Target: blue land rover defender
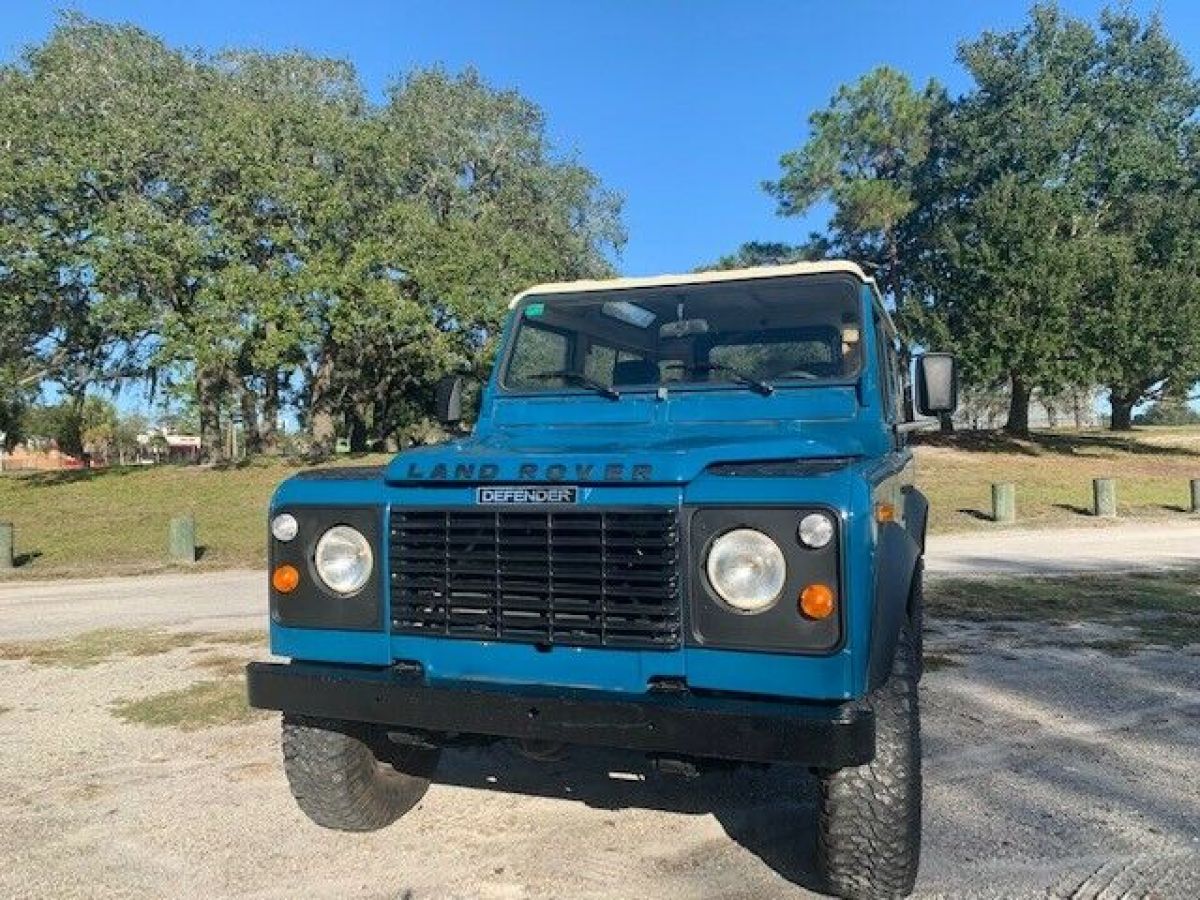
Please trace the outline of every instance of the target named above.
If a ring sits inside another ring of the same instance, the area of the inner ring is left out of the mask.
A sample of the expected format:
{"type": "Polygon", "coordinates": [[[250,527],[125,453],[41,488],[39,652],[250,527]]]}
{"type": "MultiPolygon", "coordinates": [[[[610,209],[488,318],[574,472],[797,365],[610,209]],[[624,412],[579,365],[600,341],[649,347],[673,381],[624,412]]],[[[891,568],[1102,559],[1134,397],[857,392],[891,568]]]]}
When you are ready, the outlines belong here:
{"type": "MultiPolygon", "coordinates": [[[[270,506],[270,644],[291,663],[252,663],[247,674],[252,705],[283,712],[283,760],[295,799],[316,824],[353,831],[384,828],[415,805],[431,783],[441,748],[463,739],[512,739],[537,752],[556,744],[589,744],[639,751],[682,768],[712,760],[805,765],[822,778],[816,860],[832,892],[847,897],[896,897],[911,891],[919,861],[921,797],[918,683],[921,674],[922,564],[928,503],[912,483],[910,371],[874,281],[850,262],[825,262],[705,274],[542,285],[516,297],[472,432],[448,443],[403,452],[383,469],[332,468],[299,474],[280,485],[270,506]]],[[[926,416],[952,412],[957,394],[953,359],[941,353],[916,359],[915,406],[926,416]]],[[[439,385],[439,415],[450,425],[461,419],[461,379],[439,385]]]]}

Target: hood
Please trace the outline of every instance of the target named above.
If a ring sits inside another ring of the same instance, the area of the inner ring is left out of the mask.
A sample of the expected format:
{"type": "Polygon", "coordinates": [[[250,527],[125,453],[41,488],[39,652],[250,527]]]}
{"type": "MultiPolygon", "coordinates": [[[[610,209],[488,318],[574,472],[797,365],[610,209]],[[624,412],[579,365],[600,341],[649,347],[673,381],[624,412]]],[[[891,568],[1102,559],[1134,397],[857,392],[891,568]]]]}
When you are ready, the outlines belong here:
{"type": "Polygon", "coordinates": [[[622,483],[675,484],[690,482],[712,464],[777,460],[845,458],[863,456],[865,447],[852,422],[832,423],[759,422],[715,429],[711,425],[663,430],[650,427],[626,428],[527,428],[496,431],[450,443],[407,451],[397,456],[387,468],[386,478],[389,483],[477,483],[486,482],[604,484],[622,483]]]}

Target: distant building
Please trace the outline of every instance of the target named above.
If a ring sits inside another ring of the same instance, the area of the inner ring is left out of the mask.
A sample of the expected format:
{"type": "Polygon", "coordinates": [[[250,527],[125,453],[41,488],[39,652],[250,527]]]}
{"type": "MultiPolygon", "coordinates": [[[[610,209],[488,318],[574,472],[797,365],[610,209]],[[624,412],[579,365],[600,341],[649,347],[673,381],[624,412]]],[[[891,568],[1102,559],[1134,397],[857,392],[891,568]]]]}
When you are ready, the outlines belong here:
{"type": "Polygon", "coordinates": [[[37,443],[30,445],[23,443],[17,444],[10,453],[0,453],[0,471],[49,471],[87,468],[87,459],[63,453],[54,441],[48,441],[41,445],[37,443]]]}
{"type": "Polygon", "coordinates": [[[174,433],[165,428],[159,428],[137,435],[140,462],[148,462],[193,463],[199,460],[202,448],[201,437],[174,433]]]}

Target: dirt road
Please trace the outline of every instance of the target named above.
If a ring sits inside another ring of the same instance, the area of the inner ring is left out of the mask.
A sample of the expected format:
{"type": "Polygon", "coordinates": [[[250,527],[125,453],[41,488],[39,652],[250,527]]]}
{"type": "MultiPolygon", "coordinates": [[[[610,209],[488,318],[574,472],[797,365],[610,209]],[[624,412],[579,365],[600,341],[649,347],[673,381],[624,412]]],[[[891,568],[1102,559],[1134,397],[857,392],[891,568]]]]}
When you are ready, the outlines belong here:
{"type": "Polygon", "coordinates": [[[976,577],[1009,574],[1038,574],[1049,575],[1100,572],[1154,570],[1162,567],[1200,564],[1200,521],[1186,523],[1127,523],[1066,529],[1026,530],[999,530],[992,532],[930,536],[927,549],[926,572],[936,576],[976,577]]]}
{"type": "Polygon", "coordinates": [[[183,626],[206,629],[266,628],[266,575],[260,571],[233,571],[186,573],[134,577],[33,581],[0,580],[0,640],[52,637],[97,628],[124,628],[154,626],[183,626]]]}

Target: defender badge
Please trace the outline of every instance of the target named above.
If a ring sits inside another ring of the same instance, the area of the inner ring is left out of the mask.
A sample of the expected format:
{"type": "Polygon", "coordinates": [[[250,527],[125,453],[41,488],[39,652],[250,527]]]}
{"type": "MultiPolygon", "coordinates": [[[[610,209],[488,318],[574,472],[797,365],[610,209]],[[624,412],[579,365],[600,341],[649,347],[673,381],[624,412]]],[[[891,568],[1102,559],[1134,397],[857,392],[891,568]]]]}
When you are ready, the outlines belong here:
{"type": "Polygon", "coordinates": [[[493,505],[562,504],[573,504],[578,502],[578,486],[489,486],[476,488],[476,502],[480,504],[493,505]]]}

